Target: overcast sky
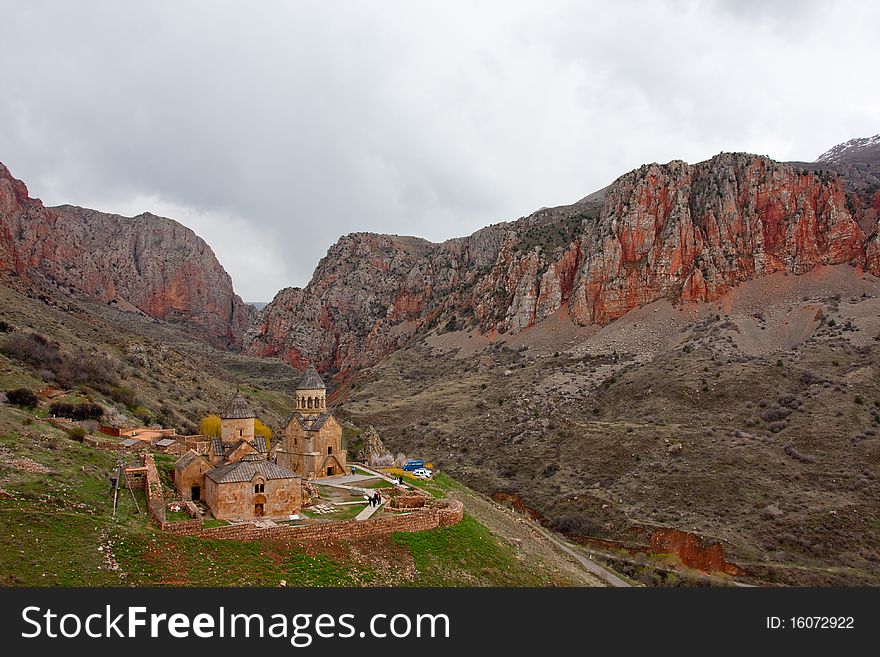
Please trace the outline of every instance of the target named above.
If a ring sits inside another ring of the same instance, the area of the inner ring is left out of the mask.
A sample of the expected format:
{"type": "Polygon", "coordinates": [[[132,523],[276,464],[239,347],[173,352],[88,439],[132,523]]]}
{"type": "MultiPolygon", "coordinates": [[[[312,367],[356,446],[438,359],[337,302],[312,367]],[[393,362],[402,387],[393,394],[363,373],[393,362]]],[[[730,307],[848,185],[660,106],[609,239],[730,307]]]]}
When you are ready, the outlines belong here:
{"type": "Polygon", "coordinates": [[[521,217],[540,207],[573,202],[645,162],[705,159],[720,151],[745,150],[783,159],[812,160],[835,143],[880,132],[880,89],[876,81],[880,3],[828,1],[513,2],[400,1],[234,2],[57,2],[0,0],[0,159],[47,205],[70,203],[128,215],[149,211],[178,219],[208,240],[245,300],[268,302],[281,287],[306,284],[319,259],[339,236],[352,230],[411,234],[437,241],[470,233],[487,224],[521,217]]]}

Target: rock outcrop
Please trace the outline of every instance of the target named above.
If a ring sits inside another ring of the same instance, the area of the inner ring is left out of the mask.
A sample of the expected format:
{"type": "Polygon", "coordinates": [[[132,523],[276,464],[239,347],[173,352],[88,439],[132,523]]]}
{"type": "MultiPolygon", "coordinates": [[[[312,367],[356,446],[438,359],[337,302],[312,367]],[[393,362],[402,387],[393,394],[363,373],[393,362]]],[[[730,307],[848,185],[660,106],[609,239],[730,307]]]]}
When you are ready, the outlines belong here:
{"type": "Polygon", "coordinates": [[[70,206],[47,208],[37,199],[30,198],[25,183],[12,177],[7,168],[0,163],[0,276],[15,284],[44,292],[48,290],[84,294],[97,301],[128,310],[138,310],[158,319],[177,323],[216,344],[237,346],[255,312],[234,294],[231,280],[208,245],[192,231],[173,220],[145,213],[131,218],[70,206]]]}
{"type": "Polygon", "coordinates": [[[520,331],[553,314],[563,311],[577,324],[608,323],[640,305],[665,297],[681,302],[715,299],[741,282],[778,271],[801,274],[820,264],[850,263],[880,275],[880,245],[876,234],[880,196],[849,195],[840,173],[787,165],[759,156],[725,153],[693,166],[681,161],[646,165],[619,178],[599,195],[592,195],[571,206],[543,209],[518,221],[491,226],[467,237],[434,244],[413,238],[367,234],[347,235],[331,248],[305,289],[285,289],[264,310],[260,327],[252,334],[249,348],[260,354],[278,355],[298,368],[309,362],[328,372],[371,364],[427,330],[475,329],[492,335],[520,331]]]}
{"type": "Polygon", "coordinates": [[[364,432],[362,438],[363,445],[358,456],[364,462],[370,465],[390,465],[393,461],[393,456],[389,450],[384,445],[378,432],[371,424],[364,432]]]}

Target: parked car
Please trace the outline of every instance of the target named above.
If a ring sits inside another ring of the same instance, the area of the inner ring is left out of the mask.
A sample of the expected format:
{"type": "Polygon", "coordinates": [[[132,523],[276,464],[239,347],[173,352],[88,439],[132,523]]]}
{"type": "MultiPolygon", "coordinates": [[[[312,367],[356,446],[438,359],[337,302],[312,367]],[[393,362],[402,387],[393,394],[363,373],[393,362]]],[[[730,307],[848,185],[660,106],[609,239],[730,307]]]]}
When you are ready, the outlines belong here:
{"type": "Polygon", "coordinates": [[[422,467],[416,469],[412,471],[412,475],[419,478],[426,479],[430,479],[432,475],[432,471],[426,468],[422,467]]]}

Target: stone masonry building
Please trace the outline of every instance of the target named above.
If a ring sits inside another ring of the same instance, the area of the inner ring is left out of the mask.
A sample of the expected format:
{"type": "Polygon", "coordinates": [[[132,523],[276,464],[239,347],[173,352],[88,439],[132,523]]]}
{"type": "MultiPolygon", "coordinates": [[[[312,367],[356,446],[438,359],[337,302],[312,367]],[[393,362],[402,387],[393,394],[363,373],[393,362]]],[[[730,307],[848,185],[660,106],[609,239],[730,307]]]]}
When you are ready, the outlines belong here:
{"type": "Polygon", "coordinates": [[[273,451],[276,463],[307,479],[314,479],[346,473],[347,458],[342,439],[342,426],[328,409],[326,402],[326,384],[312,365],[300,379],[295,389],[295,409],[285,423],[282,439],[273,451]]]}
{"type": "Polygon", "coordinates": [[[278,518],[296,514],[302,506],[302,477],[282,465],[269,460],[270,447],[263,436],[255,435],[254,426],[255,416],[247,400],[238,392],[221,415],[221,437],[212,440],[207,456],[190,450],[175,463],[175,486],[182,499],[204,500],[216,519],[243,520],[261,517],[278,518]]]}

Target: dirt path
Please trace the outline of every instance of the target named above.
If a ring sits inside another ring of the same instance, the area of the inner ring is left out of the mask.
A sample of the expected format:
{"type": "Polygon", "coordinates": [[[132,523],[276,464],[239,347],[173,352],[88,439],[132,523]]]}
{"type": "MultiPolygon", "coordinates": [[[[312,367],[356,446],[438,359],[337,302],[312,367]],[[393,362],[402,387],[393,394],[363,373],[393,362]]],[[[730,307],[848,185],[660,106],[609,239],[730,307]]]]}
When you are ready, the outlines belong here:
{"type": "Polygon", "coordinates": [[[574,586],[629,586],[626,582],[600,565],[591,561],[586,557],[565,546],[563,542],[554,538],[530,521],[511,510],[504,508],[485,497],[469,490],[456,486],[450,493],[450,497],[460,500],[465,506],[465,510],[478,521],[486,526],[495,535],[511,543],[523,559],[541,562],[557,577],[568,581],[574,586]]]}

